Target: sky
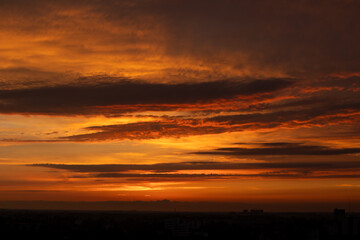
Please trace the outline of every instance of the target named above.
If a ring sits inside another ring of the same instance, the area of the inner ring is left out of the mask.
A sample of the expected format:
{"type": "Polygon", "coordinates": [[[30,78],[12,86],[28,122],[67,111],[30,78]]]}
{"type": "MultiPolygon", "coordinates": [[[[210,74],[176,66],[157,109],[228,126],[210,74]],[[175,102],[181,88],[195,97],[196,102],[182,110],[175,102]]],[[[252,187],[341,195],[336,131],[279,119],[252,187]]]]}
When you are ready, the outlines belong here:
{"type": "Polygon", "coordinates": [[[90,0],[70,1],[20,0],[6,1],[0,0],[0,201],[153,201],[164,200],[190,202],[247,202],[259,207],[270,205],[281,212],[283,204],[291,204],[293,211],[304,210],[303,204],[314,206],[325,204],[331,208],[351,203],[354,209],[360,211],[360,33],[360,0],[323,0],[311,1],[257,0],[227,1],[201,0],[121,0],[90,0]]]}

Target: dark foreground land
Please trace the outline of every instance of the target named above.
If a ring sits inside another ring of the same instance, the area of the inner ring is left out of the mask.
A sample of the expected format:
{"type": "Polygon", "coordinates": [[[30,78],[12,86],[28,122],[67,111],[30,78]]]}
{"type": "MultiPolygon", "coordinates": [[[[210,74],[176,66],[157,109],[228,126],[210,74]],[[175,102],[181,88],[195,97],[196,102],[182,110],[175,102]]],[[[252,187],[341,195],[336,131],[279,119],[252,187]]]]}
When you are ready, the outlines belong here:
{"type": "Polygon", "coordinates": [[[251,239],[260,240],[281,239],[292,240],[353,239],[360,239],[359,230],[359,213],[346,214],[342,210],[331,213],[263,213],[258,211],[254,212],[228,213],[182,213],[140,212],[120,212],[76,211],[13,210],[0,210],[0,230],[2,236],[8,236],[12,239],[55,239],[153,239],[251,239]]]}

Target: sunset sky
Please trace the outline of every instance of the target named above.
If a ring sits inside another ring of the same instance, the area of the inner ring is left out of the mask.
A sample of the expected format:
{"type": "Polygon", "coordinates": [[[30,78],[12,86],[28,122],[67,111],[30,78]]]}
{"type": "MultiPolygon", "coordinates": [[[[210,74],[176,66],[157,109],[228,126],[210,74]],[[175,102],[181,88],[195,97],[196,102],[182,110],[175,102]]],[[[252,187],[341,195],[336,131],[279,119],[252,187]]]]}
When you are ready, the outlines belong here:
{"type": "Polygon", "coordinates": [[[153,201],[167,199],[174,201],[246,202],[278,204],[280,211],[282,203],[314,204],[323,203],[352,203],[354,209],[360,209],[360,1],[352,0],[285,1],[281,0],[235,0],[223,1],[201,0],[89,0],[71,1],[20,0],[6,1],[0,0],[0,201],[153,201]]]}

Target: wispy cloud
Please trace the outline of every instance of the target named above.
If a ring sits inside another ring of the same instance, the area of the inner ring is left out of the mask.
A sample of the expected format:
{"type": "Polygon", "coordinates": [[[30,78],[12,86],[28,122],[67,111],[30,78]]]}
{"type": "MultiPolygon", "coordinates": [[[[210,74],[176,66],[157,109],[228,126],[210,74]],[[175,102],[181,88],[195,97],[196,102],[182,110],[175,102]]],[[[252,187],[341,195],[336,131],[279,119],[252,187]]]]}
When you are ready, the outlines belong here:
{"type": "MultiPolygon", "coordinates": [[[[213,151],[203,151],[195,152],[195,154],[218,155],[240,156],[259,155],[338,155],[349,154],[360,153],[360,148],[333,148],[325,146],[310,145],[306,144],[298,143],[259,143],[260,147],[247,148],[239,147],[218,148],[213,151]]],[[[351,164],[356,164],[355,162],[351,164]]]]}

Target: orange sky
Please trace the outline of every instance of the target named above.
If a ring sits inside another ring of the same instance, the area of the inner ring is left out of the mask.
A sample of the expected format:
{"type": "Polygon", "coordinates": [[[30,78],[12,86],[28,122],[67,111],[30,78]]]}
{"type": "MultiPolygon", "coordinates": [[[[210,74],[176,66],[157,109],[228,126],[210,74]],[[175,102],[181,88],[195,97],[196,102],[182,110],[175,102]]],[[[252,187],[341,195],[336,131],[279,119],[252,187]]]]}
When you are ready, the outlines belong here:
{"type": "Polygon", "coordinates": [[[255,202],[278,204],[278,210],[284,202],[335,203],[354,202],[354,208],[360,210],[360,97],[359,2],[338,0],[310,2],[256,1],[94,1],[20,1],[0,3],[0,201],[26,201],[30,200],[61,201],[152,201],[164,199],[175,201],[255,202]]]}

